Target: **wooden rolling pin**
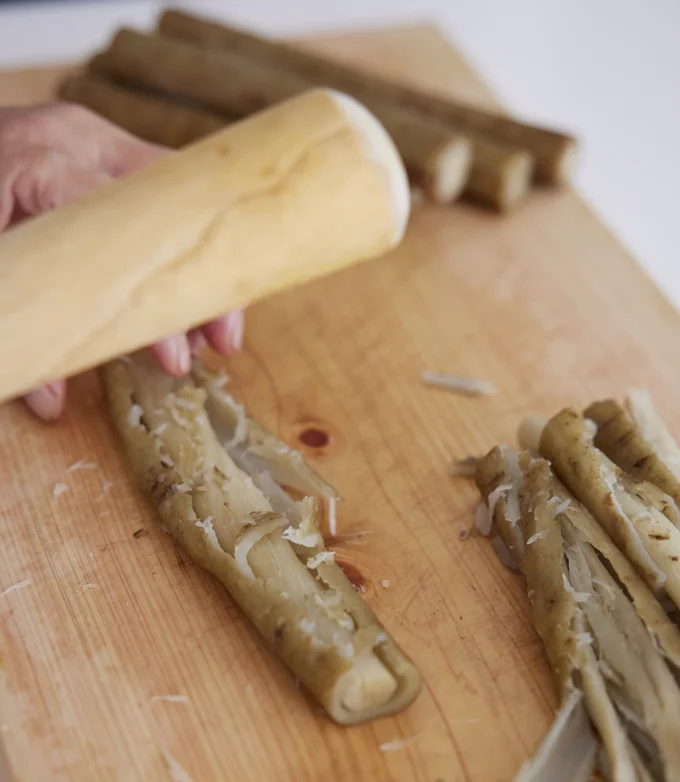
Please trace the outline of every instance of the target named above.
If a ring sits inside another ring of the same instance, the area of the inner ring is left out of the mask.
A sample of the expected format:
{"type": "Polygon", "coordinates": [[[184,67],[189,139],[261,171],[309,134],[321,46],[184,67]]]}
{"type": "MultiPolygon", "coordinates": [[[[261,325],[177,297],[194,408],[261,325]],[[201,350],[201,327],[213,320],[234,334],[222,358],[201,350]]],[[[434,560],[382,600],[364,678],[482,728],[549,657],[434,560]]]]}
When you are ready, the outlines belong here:
{"type": "Polygon", "coordinates": [[[317,88],[231,126],[130,176],[113,183],[68,206],[29,221],[0,236],[0,402],[43,383],[74,374],[282,290],[387,252],[400,242],[409,216],[409,187],[403,164],[387,132],[361,104],[338,92],[317,88]]]}

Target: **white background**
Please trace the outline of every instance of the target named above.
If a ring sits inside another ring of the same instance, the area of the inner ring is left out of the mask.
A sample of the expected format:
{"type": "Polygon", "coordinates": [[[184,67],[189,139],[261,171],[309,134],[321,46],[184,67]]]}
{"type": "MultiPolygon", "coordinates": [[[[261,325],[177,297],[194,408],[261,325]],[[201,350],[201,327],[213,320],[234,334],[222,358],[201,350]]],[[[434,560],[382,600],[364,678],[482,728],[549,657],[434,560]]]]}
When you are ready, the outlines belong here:
{"type": "MultiPolygon", "coordinates": [[[[680,306],[680,269],[676,261],[680,190],[680,0],[430,0],[193,0],[172,2],[273,35],[304,34],[371,24],[434,20],[473,63],[509,108],[525,117],[573,130],[586,142],[576,183],[580,190],[672,298],[680,306]]],[[[118,24],[151,25],[164,3],[145,0],[93,0],[87,3],[70,2],[0,5],[0,68],[72,60],[102,46],[118,24]]]]}

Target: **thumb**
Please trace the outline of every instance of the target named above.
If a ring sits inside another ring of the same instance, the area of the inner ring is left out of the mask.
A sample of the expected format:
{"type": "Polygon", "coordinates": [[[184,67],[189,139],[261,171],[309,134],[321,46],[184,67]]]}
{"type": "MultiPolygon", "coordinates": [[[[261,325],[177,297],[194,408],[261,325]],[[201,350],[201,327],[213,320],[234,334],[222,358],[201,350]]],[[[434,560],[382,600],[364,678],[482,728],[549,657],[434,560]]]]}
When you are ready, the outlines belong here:
{"type": "Polygon", "coordinates": [[[31,392],[24,397],[24,401],[31,412],[39,418],[45,421],[52,421],[56,419],[60,416],[64,409],[66,401],[66,380],[59,380],[43,386],[31,392]]]}

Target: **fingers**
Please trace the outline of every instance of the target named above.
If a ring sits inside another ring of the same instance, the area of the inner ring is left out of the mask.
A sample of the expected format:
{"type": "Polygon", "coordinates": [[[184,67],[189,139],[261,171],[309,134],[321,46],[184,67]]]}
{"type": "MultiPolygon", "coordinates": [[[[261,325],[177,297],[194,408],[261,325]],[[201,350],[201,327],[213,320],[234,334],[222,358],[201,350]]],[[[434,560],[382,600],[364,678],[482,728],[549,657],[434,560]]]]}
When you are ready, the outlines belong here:
{"type": "Polygon", "coordinates": [[[187,334],[187,336],[192,354],[197,355],[200,351],[207,343],[207,341],[200,328],[196,328],[190,330],[187,334]]]}
{"type": "Polygon", "coordinates": [[[236,311],[204,325],[202,331],[209,344],[216,350],[226,356],[233,355],[242,349],[244,334],[244,311],[236,311]]]}
{"type": "Polygon", "coordinates": [[[12,219],[15,206],[14,198],[12,190],[12,182],[9,178],[0,182],[0,233],[4,231],[9,225],[12,219]]]}
{"type": "Polygon", "coordinates": [[[45,156],[42,160],[23,172],[17,177],[13,187],[16,204],[26,215],[36,216],[67,204],[86,195],[101,186],[111,181],[112,177],[106,171],[79,166],[61,155],[45,156]]]}
{"type": "Polygon", "coordinates": [[[66,399],[66,380],[60,380],[45,385],[33,391],[24,397],[24,401],[28,408],[39,418],[45,421],[54,421],[61,415],[65,407],[66,399]]]}
{"type": "Polygon", "coordinates": [[[167,338],[151,346],[150,350],[162,370],[174,377],[181,377],[187,374],[191,367],[191,350],[189,341],[186,335],[182,334],[167,338]]]}

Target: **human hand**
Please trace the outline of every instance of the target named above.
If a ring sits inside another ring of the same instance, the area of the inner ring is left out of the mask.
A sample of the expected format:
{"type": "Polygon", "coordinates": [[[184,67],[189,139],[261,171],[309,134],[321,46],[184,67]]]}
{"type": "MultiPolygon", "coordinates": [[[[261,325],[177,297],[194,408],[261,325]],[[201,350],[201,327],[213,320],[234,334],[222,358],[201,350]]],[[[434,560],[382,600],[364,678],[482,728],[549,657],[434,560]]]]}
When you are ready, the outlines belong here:
{"type": "MultiPolygon", "coordinates": [[[[78,105],[58,102],[30,108],[0,108],[0,232],[21,221],[74,201],[98,187],[143,167],[170,152],[164,148],[140,140],[94,113],[78,105]]],[[[242,346],[244,323],[243,313],[239,311],[228,314],[186,334],[169,337],[150,347],[161,369],[178,378],[190,370],[192,349],[206,341],[221,354],[228,355],[237,352],[242,346]]],[[[33,391],[23,398],[37,416],[45,420],[53,420],[59,417],[66,403],[66,380],[58,380],[33,391]]]]}

